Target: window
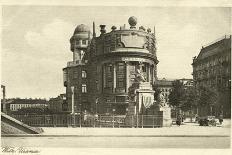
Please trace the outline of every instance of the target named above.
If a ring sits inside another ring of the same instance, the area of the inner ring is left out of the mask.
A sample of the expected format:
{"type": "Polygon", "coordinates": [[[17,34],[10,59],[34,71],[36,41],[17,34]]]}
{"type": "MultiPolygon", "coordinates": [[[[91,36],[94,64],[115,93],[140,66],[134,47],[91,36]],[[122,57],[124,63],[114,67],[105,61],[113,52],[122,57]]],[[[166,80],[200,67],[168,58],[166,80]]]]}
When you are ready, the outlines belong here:
{"type": "Polygon", "coordinates": [[[73,76],[74,80],[76,78],[78,78],[78,72],[76,71],[73,72],[73,76]]]}
{"type": "Polygon", "coordinates": [[[82,40],[82,45],[86,45],[87,44],[87,40],[82,40]]]}
{"type": "Polygon", "coordinates": [[[97,79],[96,82],[96,88],[98,92],[100,89],[99,83],[97,79]]]}
{"type": "Polygon", "coordinates": [[[145,72],[146,72],[146,65],[143,65],[142,67],[142,71],[145,72]]]}
{"type": "Polygon", "coordinates": [[[80,44],[80,40],[76,40],[75,43],[75,45],[79,45],[80,44]]]}
{"type": "Polygon", "coordinates": [[[106,67],[106,87],[111,88],[112,88],[112,86],[113,82],[112,84],[113,78],[113,71],[111,63],[110,65],[109,63],[106,67]]]}
{"type": "Polygon", "coordinates": [[[87,76],[86,71],[82,71],[82,78],[86,78],[87,76]]]}
{"type": "Polygon", "coordinates": [[[112,88],[113,86],[113,68],[112,64],[104,64],[103,67],[103,79],[104,77],[103,82],[103,87],[106,88],[112,88]]]}
{"type": "Polygon", "coordinates": [[[116,81],[117,88],[124,88],[125,86],[125,64],[123,63],[118,63],[117,66],[116,81]]]}
{"type": "Polygon", "coordinates": [[[82,93],[86,93],[87,92],[87,88],[86,84],[82,84],[82,93]]]}

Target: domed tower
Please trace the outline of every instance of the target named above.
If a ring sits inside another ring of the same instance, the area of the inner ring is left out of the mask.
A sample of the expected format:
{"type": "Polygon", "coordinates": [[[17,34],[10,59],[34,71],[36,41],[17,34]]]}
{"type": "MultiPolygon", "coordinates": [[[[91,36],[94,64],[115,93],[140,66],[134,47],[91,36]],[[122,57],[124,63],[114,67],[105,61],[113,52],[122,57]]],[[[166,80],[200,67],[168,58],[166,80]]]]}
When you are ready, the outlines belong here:
{"type": "Polygon", "coordinates": [[[86,61],[82,60],[85,58],[83,58],[87,50],[91,40],[92,36],[89,27],[83,24],[77,26],[70,40],[70,44],[71,44],[70,48],[73,53],[73,60],[67,63],[67,68],[66,66],[63,70],[64,78],[64,85],[66,88],[66,105],[64,106],[65,111],[68,111],[73,113],[80,112],[83,110],[87,110],[89,108],[87,100],[87,68],[86,61]]]}
{"type": "Polygon", "coordinates": [[[71,48],[70,48],[73,53],[73,62],[80,63],[81,63],[82,59],[90,41],[91,37],[91,35],[89,27],[83,24],[79,25],[78,25],[75,30],[73,35],[70,40],[71,48]]]}

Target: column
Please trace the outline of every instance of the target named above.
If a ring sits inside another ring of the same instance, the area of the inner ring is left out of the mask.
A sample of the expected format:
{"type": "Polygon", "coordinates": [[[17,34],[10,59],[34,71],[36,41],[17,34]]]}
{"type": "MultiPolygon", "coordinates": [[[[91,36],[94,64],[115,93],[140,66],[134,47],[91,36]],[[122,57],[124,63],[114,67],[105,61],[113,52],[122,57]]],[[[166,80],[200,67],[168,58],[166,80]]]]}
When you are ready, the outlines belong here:
{"type": "Polygon", "coordinates": [[[154,65],[151,65],[150,69],[151,75],[150,74],[151,79],[151,83],[154,84],[154,70],[153,72],[154,68],[154,65]]]}
{"type": "Polygon", "coordinates": [[[148,62],[146,66],[147,68],[146,67],[147,74],[147,82],[150,82],[150,64],[148,62]]]}
{"type": "Polygon", "coordinates": [[[74,86],[71,86],[72,96],[72,114],[74,114],[74,86]]]}
{"type": "Polygon", "coordinates": [[[129,76],[129,62],[125,62],[126,68],[125,66],[126,74],[126,91],[124,92],[128,92],[129,84],[129,79],[130,81],[129,76]]]}
{"type": "Polygon", "coordinates": [[[113,65],[113,92],[115,92],[116,86],[116,62],[114,62],[113,65]]]}

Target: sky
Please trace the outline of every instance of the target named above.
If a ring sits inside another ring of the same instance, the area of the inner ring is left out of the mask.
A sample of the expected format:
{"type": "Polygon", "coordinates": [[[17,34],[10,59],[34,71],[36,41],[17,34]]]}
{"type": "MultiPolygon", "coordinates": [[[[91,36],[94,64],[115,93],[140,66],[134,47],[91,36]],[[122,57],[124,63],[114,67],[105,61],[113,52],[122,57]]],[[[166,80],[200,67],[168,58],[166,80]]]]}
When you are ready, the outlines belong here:
{"type": "Polygon", "coordinates": [[[66,67],[68,61],[72,61],[72,54],[69,41],[73,33],[76,26],[80,24],[87,24],[92,30],[92,22],[95,21],[97,35],[99,35],[99,24],[105,24],[109,33],[111,26],[115,25],[118,28],[125,24],[129,29],[128,19],[131,15],[137,17],[138,21],[137,28],[142,25],[146,28],[156,29],[157,47],[157,55],[159,62],[157,68],[158,78],[174,79],[183,78],[192,78],[192,58],[200,52],[201,47],[225,35],[231,34],[231,9],[225,7],[221,8],[217,7],[130,7],[125,7],[77,6],[24,6],[2,6],[2,41],[1,64],[1,84],[6,85],[6,97],[37,98],[46,98],[55,97],[62,93],[65,93],[65,87],[63,87],[63,75],[62,68],[66,67]]]}

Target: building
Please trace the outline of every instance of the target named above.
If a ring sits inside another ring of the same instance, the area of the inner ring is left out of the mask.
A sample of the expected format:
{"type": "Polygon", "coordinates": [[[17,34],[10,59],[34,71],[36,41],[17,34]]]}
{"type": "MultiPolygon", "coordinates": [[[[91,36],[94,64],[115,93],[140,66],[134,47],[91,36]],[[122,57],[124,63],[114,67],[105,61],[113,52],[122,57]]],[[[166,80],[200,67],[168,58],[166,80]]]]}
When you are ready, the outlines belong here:
{"type": "Polygon", "coordinates": [[[74,111],[82,111],[82,109],[90,109],[90,104],[87,99],[88,99],[87,88],[87,65],[86,67],[87,60],[85,61],[83,57],[84,57],[91,41],[92,35],[89,28],[85,25],[82,24],[77,26],[72,37],[71,36],[70,43],[71,44],[70,48],[73,53],[73,60],[67,63],[67,68],[66,66],[63,70],[64,76],[64,86],[66,87],[66,91],[67,111],[71,111],[72,109],[72,96],[74,91],[74,103],[75,101],[74,111]],[[72,91],[71,87],[75,87],[72,93],[72,91]]]}
{"type": "Polygon", "coordinates": [[[6,100],[7,106],[7,111],[9,112],[18,111],[19,109],[26,108],[32,108],[36,107],[45,108],[48,106],[47,103],[48,102],[44,99],[23,99],[17,98],[15,99],[8,99],[6,100]]]}
{"type": "Polygon", "coordinates": [[[156,85],[157,90],[161,91],[160,92],[164,97],[166,103],[168,104],[169,102],[169,96],[173,89],[173,82],[176,81],[180,81],[183,85],[185,90],[187,90],[189,88],[193,87],[193,79],[184,79],[186,78],[178,79],[174,79],[170,80],[163,78],[164,79],[160,79],[155,82],[155,87],[156,85]]]}
{"type": "Polygon", "coordinates": [[[220,113],[220,111],[224,113],[224,116],[229,117],[230,117],[231,111],[230,113],[231,107],[231,35],[229,36],[225,36],[213,42],[202,48],[200,52],[197,57],[194,57],[192,65],[193,67],[193,74],[194,84],[196,88],[205,87],[209,87],[210,89],[214,89],[218,92],[219,96],[219,100],[217,102],[217,106],[213,108],[214,110],[214,114],[220,113]]]}
{"type": "Polygon", "coordinates": [[[173,80],[168,80],[164,78],[160,80],[157,80],[155,84],[157,88],[157,90],[159,90],[161,94],[162,94],[164,98],[166,103],[168,104],[169,102],[169,95],[171,92],[173,88],[173,80]]]}
{"type": "Polygon", "coordinates": [[[68,105],[67,107],[66,98],[65,94],[60,94],[58,97],[54,98],[50,98],[48,102],[48,108],[53,112],[58,113],[62,112],[67,111],[68,105]]]}
{"type": "Polygon", "coordinates": [[[181,79],[176,79],[179,81],[182,83],[183,83],[184,88],[189,88],[194,86],[194,82],[193,79],[187,79],[183,78],[181,79]]]}
{"type": "Polygon", "coordinates": [[[64,85],[66,89],[68,109],[71,113],[72,109],[76,111],[81,111],[86,110],[95,113],[108,113],[125,114],[129,103],[128,94],[128,89],[135,81],[136,71],[140,70],[144,76],[147,82],[153,84],[157,77],[157,67],[158,61],[156,55],[156,46],[155,29],[152,34],[150,27],[146,29],[142,26],[136,29],[137,21],[136,17],[130,17],[128,21],[130,25],[129,30],[124,26],[118,29],[113,25],[110,32],[106,32],[105,25],[100,25],[100,36],[96,36],[95,29],[95,25],[93,22],[93,33],[91,33],[88,27],[82,24],[76,27],[73,35],[70,40],[71,46],[71,50],[73,53],[73,61],[68,63],[67,67],[63,68],[64,74],[64,85]],[[72,96],[72,87],[73,89],[74,96],[72,96]],[[74,100],[74,105],[72,105],[72,100],[74,100]]]}

